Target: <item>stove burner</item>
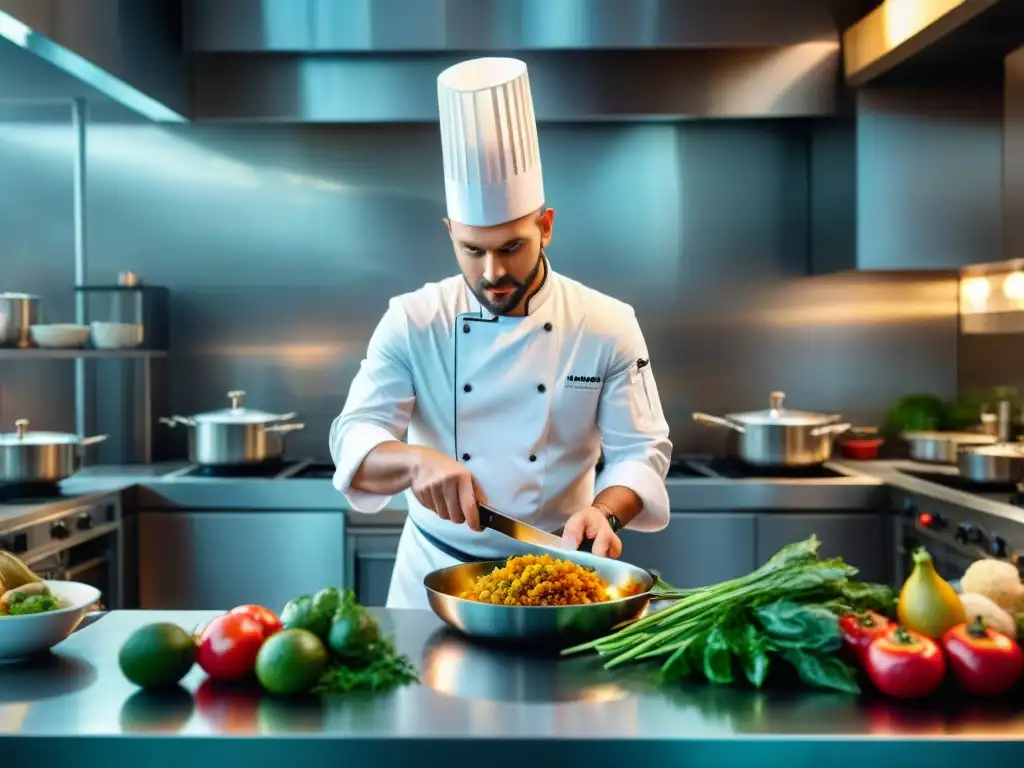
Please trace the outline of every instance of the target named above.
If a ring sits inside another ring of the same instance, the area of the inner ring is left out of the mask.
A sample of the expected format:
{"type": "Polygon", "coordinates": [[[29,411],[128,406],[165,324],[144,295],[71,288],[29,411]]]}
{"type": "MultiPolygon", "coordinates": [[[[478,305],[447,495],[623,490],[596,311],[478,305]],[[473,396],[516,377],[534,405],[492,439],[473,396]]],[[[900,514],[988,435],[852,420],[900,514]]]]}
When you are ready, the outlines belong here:
{"type": "Polygon", "coordinates": [[[958,474],[913,470],[900,470],[905,474],[932,483],[963,492],[987,496],[1003,494],[1015,498],[1020,496],[1017,483],[983,482],[973,481],[958,474]]]}
{"type": "Polygon", "coordinates": [[[290,466],[289,462],[279,461],[271,461],[257,464],[224,466],[198,466],[183,476],[217,478],[273,478],[282,472],[290,466]]]}
{"type": "Polygon", "coordinates": [[[21,483],[0,483],[0,503],[19,504],[30,502],[43,502],[63,498],[64,494],[62,493],[58,482],[25,482],[21,483]]]}
{"type": "Polygon", "coordinates": [[[323,463],[314,463],[301,470],[292,476],[293,479],[332,479],[335,472],[335,468],[333,464],[323,463]]]}
{"type": "Polygon", "coordinates": [[[713,471],[723,477],[734,479],[774,478],[785,479],[811,479],[843,477],[842,473],[828,469],[821,465],[802,467],[762,467],[749,464],[739,459],[733,458],[717,457],[708,461],[708,467],[713,471]]]}
{"type": "Polygon", "coordinates": [[[805,467],[764,467],[752,465],[737,458],[726,457],[698,458],[689,458],[683,457],[673,461],[668,472],[670,477],[686,477],[703,478],[716,477],[730,479],[818,479],[841,478],[843,474],[820,465],[805,467]]]}

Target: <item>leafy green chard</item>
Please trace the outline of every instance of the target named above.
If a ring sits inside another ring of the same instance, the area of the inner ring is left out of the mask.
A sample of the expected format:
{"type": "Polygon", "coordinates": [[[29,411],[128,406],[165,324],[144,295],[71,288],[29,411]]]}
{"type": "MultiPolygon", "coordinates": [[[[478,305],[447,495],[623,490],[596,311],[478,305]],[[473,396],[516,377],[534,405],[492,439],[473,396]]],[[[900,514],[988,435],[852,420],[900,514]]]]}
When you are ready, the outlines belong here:
{"type": "Polygon", "coordinates": [[[775,659],[787,662],[808,685],[852,693],[858,690],[855,671],[835,653],[843,646],[837,617],[846,611],[870,609],[894,616],[896,593],[887,586],[852,582],[857,570],[837,558],[823,561],[818,555],[820,541],[814,536],[784,547],[753,573],[720,584],[697,589],[674,589],[660,581],[657,590],[661,597],[675,601],[671,606],[634,622],[605,637],[562,652],[566,655],[590,650],[610,658],[604,665],[607,669],[632,661],[660,659],[662,680],[677,680],[697,676],[717,684],[731,684],[741,675],[754,687],[763,686],[775,659]]]}

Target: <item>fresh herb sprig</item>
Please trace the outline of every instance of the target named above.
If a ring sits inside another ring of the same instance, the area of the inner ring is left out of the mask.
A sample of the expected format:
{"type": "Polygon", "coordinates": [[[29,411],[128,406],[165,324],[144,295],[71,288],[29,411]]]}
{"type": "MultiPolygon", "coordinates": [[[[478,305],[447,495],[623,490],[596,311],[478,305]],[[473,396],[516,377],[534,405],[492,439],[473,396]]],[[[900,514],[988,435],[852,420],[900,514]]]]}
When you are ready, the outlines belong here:
{"type": "Polygon", "coordinates": [[[760,568],[740,578],[703,588],[678,590],[659,585],[656,589],[659,598],[676,601],[671,605],[601,638],[562,652],[568,654],[592,651],[610,659],[603,665],[609,669],[628,662],[661,659],[662,678],[671,681],[698,675],[713,683],[734,683],[738,666],[751,686],[762,687],[775,658],[790,664],[805,683],[817,687],[854,693],[859,691],[855,670],[836,654],[842,644],[837,618],[847,611],[871,609],[893,616],[896,596],[891,587],[850,581],[858,571],[838,558],[823,560],[818,557],[820,541],[813,536],[783,548],[760,568]]]}
{"type": "Polygon", "coordinates": [[[314,689],[314,693],[344,693],[357,691],[384,692],[406,684],[418,682],[418,676],[415,668],[407,657],[398,653],[391,639],[380,639],[367,654],[367,663],[358,666],[339,664],[329,667],[324,673],[314,689]]]}

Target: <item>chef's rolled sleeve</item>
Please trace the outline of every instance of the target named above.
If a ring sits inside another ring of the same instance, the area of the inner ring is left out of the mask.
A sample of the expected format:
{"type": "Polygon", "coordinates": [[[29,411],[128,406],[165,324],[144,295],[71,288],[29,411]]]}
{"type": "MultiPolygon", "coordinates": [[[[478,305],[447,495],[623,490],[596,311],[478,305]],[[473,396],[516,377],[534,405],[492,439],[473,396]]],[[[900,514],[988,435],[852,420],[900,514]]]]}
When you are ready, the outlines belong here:
{"type": "Polygon", "coordinates": [[[650,532],[659,531],[668,525],[670,513],[668,493],[665,482],[671,460],[672,446],[669,440],[669,428],[663,412],[644,338],[634,314],[630,313],[618,340],[609,373],[603,387],[598,413],[598,423],[606,467],[597,479],[597,493],[613,486],[624,486],[634,491],[643,502],[642,512],[629,523],[629,529],[650,532]]]}
{"type": "Polygon", "coordinates": [[[392,496],[364,492],[352,487],[353,478],[368,454],[381,443],[401,440],[409,424],[415,399],[415,392],[408,361],[408,326],[405,314],[400,304],[394,299],[372,335],[365,358],[352,382],[343,411],[333,422],[330,432],[330,449],[336,468],[333,478],[333,485],[342,492],[353,509],[363,513],[377,513],[385,507],[392,496]]]}

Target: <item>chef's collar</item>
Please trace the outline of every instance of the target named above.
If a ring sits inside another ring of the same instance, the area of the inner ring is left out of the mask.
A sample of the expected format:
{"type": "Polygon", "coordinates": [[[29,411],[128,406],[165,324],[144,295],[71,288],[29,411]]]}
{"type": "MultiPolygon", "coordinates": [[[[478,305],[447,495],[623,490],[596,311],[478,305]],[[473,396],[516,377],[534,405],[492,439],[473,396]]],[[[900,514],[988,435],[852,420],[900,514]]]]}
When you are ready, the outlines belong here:
{"type": "MultiPolygon", "coordinates": [[[[550,264],[543,252],[540,257],[544,259],[543,268],[543,276],[541,284],[534,293],[526,295],[523,300],[526,304],[526,316],[535,315],[551,295],[553,280],[552,280],[550,264]]],[[[486,320],[494,319],[496,316],[480,303],[467,284],[466,289],[469,295],[470,313],[477,313],[486,320]]],[[[518,316],[509,319],[519,319],[518,316]]]]}

